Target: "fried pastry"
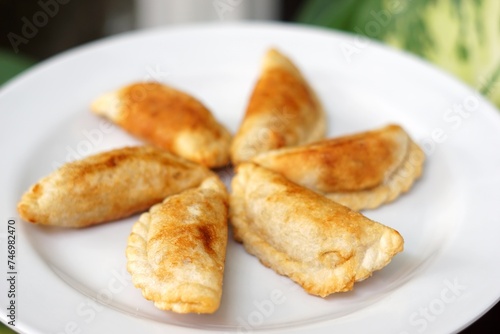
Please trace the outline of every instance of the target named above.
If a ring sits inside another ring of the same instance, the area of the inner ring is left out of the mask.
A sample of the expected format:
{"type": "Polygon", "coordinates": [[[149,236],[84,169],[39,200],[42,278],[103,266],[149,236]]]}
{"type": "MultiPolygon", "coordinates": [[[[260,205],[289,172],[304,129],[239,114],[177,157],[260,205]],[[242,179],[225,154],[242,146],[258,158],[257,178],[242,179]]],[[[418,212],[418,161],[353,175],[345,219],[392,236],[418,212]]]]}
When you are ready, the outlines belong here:
{"type": "Polygon", "coordinates": [[[223,275],[227,241],[228,195],[223,183],[215,175],[206,179],[200,186],[166,198],[163,202],[152,207],[148,213],[144,213],[134,225],[126,248],[127,266],[135,286],[141,289],[145,298],[153,301],[156,307],[163,310],[171,310],[178,313],[213,313],[218,309],[222,293],[223,275]]]}
{"type": "Polygon", "coordinates": [[[249,101],[244,118],[231,146],[231,159],[234,165],[249,160],[256,154],[283,147],[304,144],[323,139],[326,130],[325,113],[320,102],[315,94],[295,65],[286,57],[276,50],[270,49],[265,56],[260,77],[255,86],[249,101]]]}
{"type": "Polygon", "coordinates": [[[81,160],[68,163],[44,178],[30,188],[22,197],[18,205],[18,212],[24,220],[35,223],[66,227],[83,227],[122,218],[147,209],[154,204],[159,203],[167,196],[199,185],[210,172],[207,168],[178,157],[163,150],[144,146],[117,149],[87,157],[81,160]]]}
{"type": "Polygon", "coordinates": [[[215,119],[211,112],[200,102],[192,96],[168,86],[151,82],[132,84],[122,88],[117,91],[105,94],[92,103],[91,110],[95,113],[109,119],[131,134],[153,145],[167,150],[187,159],[201,164],[208,167],[220,167],[228,164],[231,136],[227,129],[215,119]]]}
{"type": "Polygon", "coordinates": [[[354,210],[374,208],[391,201],[410,189],[416,179],[421,175],[425,158],[423,151],[412,140],[402,127],[394,124],[375,130],[321,141],[299,147],[285,148],[260,154],[254,158],[253,162],[279,173],[295,183],[306,187],[354,210]]]}
{"type": "Polygon", "coordinates": [[[354,282],[363,280],[389,263],[395,254],[403,250],[403,238],[396,230],[373,221],[354,211],[308,189],[295,184],[279,174],[268,170],[252,163],[243,163],[238,166],[236,175],[232,181],[232,193],[230,197],[230,218],[236,240],[242,242],[246,250],[257,257],[262,263],[280,274],[288,276],[304,288],[308,293],[324,297],[332,293],[352,290],[354,282]]]}

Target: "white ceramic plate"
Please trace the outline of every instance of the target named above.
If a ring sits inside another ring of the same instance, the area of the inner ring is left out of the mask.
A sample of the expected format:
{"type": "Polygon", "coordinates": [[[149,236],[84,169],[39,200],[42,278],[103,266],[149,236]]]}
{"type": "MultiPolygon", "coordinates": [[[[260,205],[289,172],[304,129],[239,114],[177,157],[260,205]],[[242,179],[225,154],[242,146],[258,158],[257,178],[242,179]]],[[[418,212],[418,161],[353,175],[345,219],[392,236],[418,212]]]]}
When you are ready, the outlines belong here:
{"type": "MultiPolygon", "coordinates": [[[[17,246],[16,330],[32,333],[196,333],[200,331],[286,333],[446,333],[462,329],[488,310],[500,297],[500,269],[498,265],[500,228],[498,214],[500,179],[500,119],[498,111],[472,90],[440,71],[408,55],[346,35],[324,30],[277,24],[236,24],[232,25],[205,25],[134,33],[108,39],[72,50],[43,63],[6,85],[0,92],[1,156],[1,223],[2,271],[7,273],[7,220],[12,217],[16,222],[17,246]],[[424,174],[411,191],[391,204],[364,213],[369,217],[397,229],[405,237],[405,251],[366,281],[357,283],[353,292],[336,294],[324,299],[308,295],[289,280],[264,267],[231,239],[228,246],[223,298],[220,309],[214,315],[181,315],[157,310],[133,285],[125,268],[125,242],[136,216],[121,221],[81,230],[66,230],[36,226],[23,222],[16,213],[16,204],[22,193],[32,184],[62,163],[97,152],[139,142],[89,113],[89,103],[100,94],[136,80],[157,80],[180,88],[201,99],[234,132],[241,119],[264,53],[271,46],[279,48],[296,62],[318,93],[328,112],[330,137],[370,129],[390,123],[400,123],[424,149],[428,157],[424,174]]],[[[1,320],[6,322],[7,292],[2,292],[1,320]]]]}

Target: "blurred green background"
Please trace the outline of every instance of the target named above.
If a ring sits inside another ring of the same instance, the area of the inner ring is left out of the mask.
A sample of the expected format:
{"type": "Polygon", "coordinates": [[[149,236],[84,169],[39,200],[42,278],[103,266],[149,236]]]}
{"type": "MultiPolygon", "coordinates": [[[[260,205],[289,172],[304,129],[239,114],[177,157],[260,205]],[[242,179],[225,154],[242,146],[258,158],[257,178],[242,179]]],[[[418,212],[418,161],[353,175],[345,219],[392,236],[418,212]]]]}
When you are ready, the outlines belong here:
{"type": "MultiPolygon", "coordinates": [[[[398,48],[404,49],[425,59],[448,71],[482,93],[498,107],[500,103],[500,88],[498,84],[500,72],[500,1],[496,0],[332,0],[310,0],[305,2],[297,17],[299,22],[327,27],[351,32],[381,41],[398,48]]],[[[348,56],[355,57],[358,51],[354,45],[351,49],[342,51],[348,56]]]]}
{"type": "Polygon", "coordinates": [[[14,53],[9,50],[4,49],[0,49],[0,85],[1,85],[37,62],[33,59],[25,56],[19,55],[14,53]]]}
{"type": "Polygon", "coordinates": [[[11,330],[4,325],[0,323],[0,334],[11,334],[15,333],[15,332],[11,330]]]}
{"type": "MultiPolygon", "coordinates": [[[[273,2],[274,13],[266,16],[281,21],[290,21],[342,30],[362,35],[411,52],[441,67],[483,94],[498,107],[500,106],[500,0],[494,0],[242,0],[238,8],[233,8],[233,13],[249,9],[254,2],[273,2]]],[[[21,18],[30,18],[41,9],[39,1],[48,2],[52,0],[0,0],[0,82],[28,64],[22,54],[36,60],[42,60],[67,49],[102,37],[134,29],[141,28],[139,9],[151,0],[74,0],[57,7],[57,14],[50,18],[50,22],[38,30],[35,37],[24,43],[13,37],[12,32],[21,33],[25,23],[21,18]]],[[[354,59],[361,50],[354,44],[350,49],[342,50],[346,56],[354,59]]],[[[192,19],[182,23],[194,22],[203,19],[195,12],[192,19]]],[[[186,0],[198,5],[212,0],[186,0]]],[[[179,0],[164,0],[170,3],[179,3],[179,0]]],[[[260,17],[253,11],[250,17],[260,17]]],[[[179,8],[177,4],[171,8],[179,8]]]]}

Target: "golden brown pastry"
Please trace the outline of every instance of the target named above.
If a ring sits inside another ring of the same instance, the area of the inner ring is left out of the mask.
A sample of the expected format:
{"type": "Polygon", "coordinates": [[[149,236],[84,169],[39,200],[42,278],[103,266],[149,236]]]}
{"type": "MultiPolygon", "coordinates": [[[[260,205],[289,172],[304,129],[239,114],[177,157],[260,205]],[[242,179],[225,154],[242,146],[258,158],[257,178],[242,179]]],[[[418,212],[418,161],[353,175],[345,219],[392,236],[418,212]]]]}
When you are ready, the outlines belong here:
{"type": "Polygon", "coordinates": [[[228,194],[222,182],[214,175],[203,182],[200,186],[166,198],[163,203],[153,206],[148,213],[144,213],[134,225],[127,246],[127,268],[131,275],[134,285],[142,290],[143,295],[147,300],[152,300],[157,308],[182,313],[213,313],[218,309],[222,293],[223,274],[227,240],[228,194]]]}
{"type": "Polygon", "coordinates": [[[260,154],[252,159],[255,163],[279,173],[294,182],[325,195],[329,198],[354,210],[358,210],[377,207],[382,204],[393,200],[410,189],[414,182],[421,174],[425,158],[423,151],[414,143],[406,132],[399,125],[391,125],[375,130],[321,141],[299,147],[285,148],[260,154]]]}
{"type": "Polygon", "coordinates": [[[326,127],[325,114],[320,102],[313,91],[294,64],[277,50],[270,49],[265,56],[262,71],[259,79],[254,88],[243,120],[231,146],[231,159],[234,165],[249,160],[256,154],[283,147],[304,144],[322,139],[325,135],[326,127]]]}
{"type": "Polygon", "coordinates": [[[245,163],[238,166],[237,173],[232,182],[232,193],[230,197],[230,220],[234,228],[234,235],[237,240],[242,242],[248,252],[254,255],[264,264],[280,274],[288,276],[303,287],[308,293],[324,297],[331,293],[352,290],[354,282],[363,280],[371,275],[373,271],[381,269],[389,263],[395,254],[403,250],[403,240],[399,233],[391,228],[375,222],[356,212],[308,189],[291,182],[281,175],[251,163],[245,163]]]}
{"type": "Polygon", "coordinates": [[[210,171],[202,166],[183,159],[163,150],[144,146],[117,149],[87,157],[81,160],[68,163],[41,180],[29,189],[22,197],[18,205],[19,214],[24,220],[35,223],[66,227],[83,227],[125,217],[137,212],[148,209],[151,205],[161,202],[166,196],[177,193],[186,189],[198,186],[210,171]]]}
{"type": "Polygon", "coordinates": [[[122,88],[117,91],[105,94],[92,103],[91,109],[94,113],[106,117],[133,135],[151,144],[172,152],[182,157],[209,167],[219,167],[228,164],[231,136],[227,129],[217,121],[206,107],[192,96],[168,86],[157,83],[147,82],[133,84],[122,88]]]}

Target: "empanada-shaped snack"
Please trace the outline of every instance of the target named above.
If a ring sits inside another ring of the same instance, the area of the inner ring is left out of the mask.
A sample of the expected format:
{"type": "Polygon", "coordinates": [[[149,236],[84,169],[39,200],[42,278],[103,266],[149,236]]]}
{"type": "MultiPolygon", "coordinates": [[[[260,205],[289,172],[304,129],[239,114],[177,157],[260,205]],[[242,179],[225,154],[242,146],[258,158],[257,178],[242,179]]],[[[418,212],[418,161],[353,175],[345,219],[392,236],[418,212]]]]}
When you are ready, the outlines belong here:
{"type": "Polygon", "coordinates": [[[272,49],[265,55],[262,71],[259,79],[254,88],[243,120],[231,146],[231,159],[234,165],[249,160],[256,154],[283,147],[303,144],[319,140],[324,137],[326,129],[325,113],[316,95],[293,63],[278,51],[272,49]]]}
{"type": "Polygon", "coordinates": [[[91,110],[95,113],[109,119],[131,134],[153,145],[167,150],[187,159],[201,164],[208,167],[218,167],[226,165],[229,161],[229,149],[231,136],[227,129],[217,121],[208,109],[200,102],[192,96],[168,86],[157,83],[148,82],[133,84],[122,88],[117,91],[105,94],[92,103],[91,110]]]}
{"type": "Polygon", "coordinates": [[[352,290],[354,282],[363,280],[371,275],[373,271],[381,269],[389,263],[395,254],[403,250],[403,240],[399,233],[393,229],[373,221],[354,211],[308,189],[295,184],[279,174],[268,170],[252,163],[245,163],[238,166],[237,173],[232,182],[232,193],[230,197],[230,220],[233,226],[235,239],[242,242],[248,252],[254,255],[264,264],[280,274],[288,276],[303,287],[308,293],[324,297],[331,293],[352,290]]]}
{"type": "Polygon", "coordinates": [[[166,198],[163,202],[152,207],[148,213],[144,213],[134,225],[127,246],[127,268],[131,275],[134,285],[142,290],[143,297],[152,300],[157,308],[182,313],[213,313],[218,309],[222,293],[223,275],[227,241],[228,195],[223,183],[215,176],[206,179],[199,187],[166,198]]]}
{"type": "Polygon", "coordinates": [[[258,164],[281,174],[293,182],[311,189],[329,198],[354,210],[358,210],[377,207],[382,204],[393,200],[410,189],[414,182],[421,174],[425,158],[423,151],[414,143],[406,132],[399,125],[390,125],[380,129],[322,141],[298,147],[288,148],[267,152],[256,156],[252,161],[258,164]]]}
{"type": "Polygon", "coordinates": [[[199,185],[210,172],[207,168],[180,158],[168,152],[156,148],[143,146],[117,149],[87,157],[81,160],[68,163],[41,180],[29,189],[22,197],[18,205],[18,212],[23,219],[30,222],[65,227],[83,227],[121,218],[147,209],[154,204],[159,203],[167,196],[199,185]]]}

